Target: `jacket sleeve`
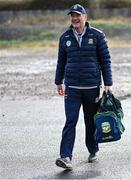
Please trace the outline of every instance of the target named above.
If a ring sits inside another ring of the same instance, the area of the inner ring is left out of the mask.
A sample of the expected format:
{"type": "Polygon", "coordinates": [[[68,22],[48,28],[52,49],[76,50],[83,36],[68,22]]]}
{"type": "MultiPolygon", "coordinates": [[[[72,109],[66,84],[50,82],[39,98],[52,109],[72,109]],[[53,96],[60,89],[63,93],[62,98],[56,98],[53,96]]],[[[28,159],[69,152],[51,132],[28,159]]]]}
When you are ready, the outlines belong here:
{"type": "Polygon", "coordinates": [[[111,59],[108,47],[106,38],[105,37],[104,33],[100,33],[99,36],[98,40],[97,49],[98,59],[100,63],[100,66],[103,78],[104,84],[106,86],[111,86],[113,84],[112,79],[111,61],[111,59]]]}
{"type": "Polygon", "coordinates": [[[58,85],[63,84],[64,75],[66,62],[67,61],[67,57],[66,52],[63,45],[63,38],[61,37],[59,41],[58,56],[57,64],[56,68],[55,79],[55,84],[58,85]]]}

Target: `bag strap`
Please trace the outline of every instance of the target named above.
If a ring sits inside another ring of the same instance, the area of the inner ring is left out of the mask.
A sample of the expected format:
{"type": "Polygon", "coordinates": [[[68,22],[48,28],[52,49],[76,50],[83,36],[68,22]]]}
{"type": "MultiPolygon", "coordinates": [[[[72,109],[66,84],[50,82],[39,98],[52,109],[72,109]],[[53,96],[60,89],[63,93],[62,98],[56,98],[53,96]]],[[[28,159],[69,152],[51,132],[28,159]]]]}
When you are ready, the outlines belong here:
{"type": "Polygon", "coordinates": [[[106,104],[107,100],[107,95],[105,91],[103,91],[102,98],[101,96],[99,107],[98,112],[102,112],[107,111],[105,104],[106,104]]]}

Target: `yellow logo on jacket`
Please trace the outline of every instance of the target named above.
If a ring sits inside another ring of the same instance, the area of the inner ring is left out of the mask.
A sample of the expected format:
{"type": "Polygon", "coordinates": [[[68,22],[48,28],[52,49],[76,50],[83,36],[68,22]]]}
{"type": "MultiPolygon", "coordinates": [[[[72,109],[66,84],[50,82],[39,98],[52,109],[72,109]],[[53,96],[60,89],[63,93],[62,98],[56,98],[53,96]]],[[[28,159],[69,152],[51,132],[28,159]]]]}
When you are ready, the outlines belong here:
{"type": "Polygon", "coordinates": [[[92,38],[89,38],[88,40],[88,44],[93,44],[94,43],[92,38]]]}

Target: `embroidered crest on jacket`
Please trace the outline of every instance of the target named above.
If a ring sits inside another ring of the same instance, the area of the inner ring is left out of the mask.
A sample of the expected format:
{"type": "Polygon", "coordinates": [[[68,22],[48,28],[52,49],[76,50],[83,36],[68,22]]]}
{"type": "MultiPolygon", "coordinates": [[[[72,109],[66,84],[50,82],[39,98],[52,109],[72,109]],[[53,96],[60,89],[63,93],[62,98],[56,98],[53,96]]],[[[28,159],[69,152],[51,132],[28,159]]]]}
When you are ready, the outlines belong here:
{"type": "Polygon", "coordinates": [[[66,43],[67,47],[71,46],[71,41],[68,40],[66,43]]]}

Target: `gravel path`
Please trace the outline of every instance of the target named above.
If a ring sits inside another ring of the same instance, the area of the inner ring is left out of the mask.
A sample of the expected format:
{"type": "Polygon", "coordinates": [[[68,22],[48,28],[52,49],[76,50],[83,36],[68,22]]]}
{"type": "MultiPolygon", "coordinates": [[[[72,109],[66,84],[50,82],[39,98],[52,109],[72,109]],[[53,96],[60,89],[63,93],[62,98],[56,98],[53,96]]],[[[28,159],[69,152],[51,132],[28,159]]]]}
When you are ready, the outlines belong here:
{"type": "MultiPolygon", "coordinates": [[[[37,51],[21,49],[22,50],[0,50],[0,88],[0,99],[13,99],[11,100],[19,99],[26,99],[30,98],[41,99],[50,98],[57,95],[54,83],[54,79],[55,69],[57,57],[57,53],[41,51],[37,51]]],[[[131,90],[130,92],[131,86],[131,49],[127,48],[111,48],[112,62],[113,75],[114,85],[113,89],[116,96],[123,98],[127,97],[131,95],[131,90]]]]}
{"type": "MultiPolygon", "coordinates": [[[[57,95],[54,83],[54,77],[56,62],[56,53],[50,53],[42,51],[37,52],[29,50],[1,50],[0,55],[0,133],[0,179],[44,179],[106,179],[131,179],[131,160],[130,156],[131,152],[131,143],[130,138],[131,126],[129,122],[131,115],[130,110],[131,98],[122,101],[122,106],[124,110],[124,123],[126,130],[123,135],[121,141],[110,143],[100,145],[100,153],[98,162],[92,164],[87,162],[88,153],[84,143],[84,124],[82,111],[80,111],[80,115],[77,127],[77,136],[75,144],[73,162],[74,170],[70,172],[63,171],[54,164],[55,160],[59,155],[59,144],[61,136],[61,131],[65,121],[64,113],[63,98],[58,96],[54,97],[57,95]]],[[[131,49],[111,49],[114,85],[114,93],[121,98],[121,99],[131,95],[130,88],[131,90],[131,49]]]]}

